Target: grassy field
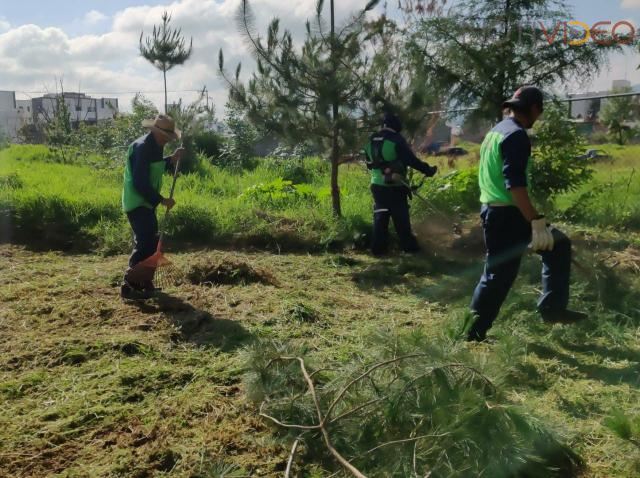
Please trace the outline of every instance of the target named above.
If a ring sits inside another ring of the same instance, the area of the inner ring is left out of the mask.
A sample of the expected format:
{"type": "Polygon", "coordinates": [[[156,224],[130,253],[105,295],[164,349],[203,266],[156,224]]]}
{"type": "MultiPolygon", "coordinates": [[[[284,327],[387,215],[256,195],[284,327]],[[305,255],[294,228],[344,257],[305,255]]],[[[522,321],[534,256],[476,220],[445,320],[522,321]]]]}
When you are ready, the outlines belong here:
{"type": "MultiPolygon", "coordinates": [[[[0,359],[1,406],[0,465],[4,476],[20,477],[141,476],[282,476],[290,444],[277,439],[276,431],[257,416],[257,405],[248,400],[242,377],[249,366],[245,348],[258,339],[306,347],[309,356],[326,363],[340,362],[366,349],[377,331],[415,331],[434,341],[446,341],[448,333],[458,328],[479,269],[479,260],[444,264],[437,258],[373,260],[366,255],[309,255],[203,252],[174,256],[185,271],[208,267],[232,271],[245,264],[258,271],[251,283],[201,285],[188,283],[143,306],[119,302],[117,284],[126,258],[34,253],[14,245],[0,248],[4,267],[0,296],[2,307],[0,359]],[[311,311],[314,321],[301,320],[300,310],[311,311]]],[[[640,464],[637,448],[613,435],[602,423],[617,409],[632,417],[640,414],[640,348],[638,344],[637,294],[625,284],[617,288],[577,272],[574,301],[591,312],[593,319],[577,328],[541,326],[534,312],[538,266],[529,258],[517,290],[507,304],[495,332],[502,345],[470,347],[469,352],[481,365],[501,347],[511,349],[505,391],[511,402],[542,419],[586,459],[588,477],[638,476],[640,464]]],[[[327,476],[335,471],[335,464],[300,462],[294,467],[299,476],[327,476]]],[[[637,282],[632,261],[620,266],[620,280],[637,282]]]]}
{"type": "MultiPolygon", "coordinates": [[[[17,243],[0,246],[2,280],[0,287],[0,477],[180,477],[283,476],[292,440],[260,417],[246,377],[255,368],[253,349],[262,343],[304,352],[310,363],[328,365],[367,361],[367,353],[380,338],[412,333],[416,350],[436,342],[453,354],[463,354],[500,386],[509,404],[536,418],[585,459],[584,477],[637,477],[640,473],[640,453],[636,444],[620,439],[605,423],[615,414],[640,417],[640,239],[634,222],[607,222],[605,208],[591,222],[574,212],[575,222],[562,225],[574,239],[577,255],[571,303],[592,317],[578,327],[542,326],[533,308],[539,290],[539,260],[527,257],[519,280],[492,332],[497,344],[473,346],[456,341],[482,261],[481,243],[461,250],[433,247],[417,258],[399,256],[380,261],[352,250],[331,251],[328,245],[367,228],[370,211],[366,174],[357,165],[342,169],[346,219],[337,225],[331,218],[324,190],[326,166],[317,160],[297,169],[282,165],[265,166],[236,176],[214,169],[181,179],[171,231],[177,241],[173,257],[187,279],[155,300],[136,305],[120,302],[117,288],[127,257],[84,252],[77,242],[82,237],[89,248],[114,253],[128,246],[128,234],[118,206],[120,171],[41,161],[42,156],[14,147],[0,153],[0,202],[6,241],[17,243]],[[246,190],[289,176],[297,184],[310,184],[312,193],[281,202],[280,195],[247,198],[246,190]],[[190,237],[211,233],[188,252],[179,252],[190,237]],[[268,246],[266,250],[227,251],[235,244],[268,246]],[[325,245],[303,253],[304,245],[314,240],[325,245]],[[59,247],[60,252],[42,252],[48,241],[59,247]],[[223,246],[227,252],[203,247],[223,246]]],[[[614,163],[600,163],[593,184],[559,199],[558,208],[565,212],[604,178],[627,179],[635,166],[635,149],[615,151],[614,163]]],[[[294,460],[293,476],[345,476],[333,460],[320,460],[304,449],[294,460]]],[[[625,208],[630,218],[639,206],[634,174],[625,208]]],[[[433,195],[433,201],[459,199],[456,186],[433,195]]],[[[597,195],[594,204],[607,205],[607,195],[597,195]]],[[[467,175],[449,180],[464,185],[467,175]]]]}

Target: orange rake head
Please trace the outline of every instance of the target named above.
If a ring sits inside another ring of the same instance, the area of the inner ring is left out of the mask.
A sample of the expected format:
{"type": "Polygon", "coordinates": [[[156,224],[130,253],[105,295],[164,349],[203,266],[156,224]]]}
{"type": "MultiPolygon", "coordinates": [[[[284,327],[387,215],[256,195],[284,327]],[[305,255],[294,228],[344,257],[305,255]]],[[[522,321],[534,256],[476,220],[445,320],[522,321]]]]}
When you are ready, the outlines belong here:
{"type": "Polygon", "coordinates": [[[139,263],[130,270],[127,275],[127,279],[135,283],[144,284],[155,280],[158,286],[163,287],[167,287],[176,283],[179,274],[174,264],[166,257],[162,251],[162,243],[159,241],[157,251],[151,256],[139,263]]]}

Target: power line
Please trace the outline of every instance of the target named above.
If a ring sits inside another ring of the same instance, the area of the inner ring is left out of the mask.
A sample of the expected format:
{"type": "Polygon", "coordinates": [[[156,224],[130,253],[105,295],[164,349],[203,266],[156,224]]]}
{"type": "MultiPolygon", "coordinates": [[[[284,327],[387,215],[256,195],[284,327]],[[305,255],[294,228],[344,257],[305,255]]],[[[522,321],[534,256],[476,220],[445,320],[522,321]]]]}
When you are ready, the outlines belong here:
{"type": "MultiPolygon", "coordinates": [[[[96,95],[112,95],[135,94],[139,93],[152,94],[159,94],[164,93],[164,90],[138,90],[134,91],[114,91],[110,92],[104,91],[82,91],[82,93],[96,95]]],[[[50,91],[26,91],[14,90],[18,93],[29,95],[48,94],[53,92],[50,91]]],[[[199,93],[203,90],[199,89],[188,89],[184,90],[168,90],[167,93],[179,93],[194,92],[199,93]]]]}

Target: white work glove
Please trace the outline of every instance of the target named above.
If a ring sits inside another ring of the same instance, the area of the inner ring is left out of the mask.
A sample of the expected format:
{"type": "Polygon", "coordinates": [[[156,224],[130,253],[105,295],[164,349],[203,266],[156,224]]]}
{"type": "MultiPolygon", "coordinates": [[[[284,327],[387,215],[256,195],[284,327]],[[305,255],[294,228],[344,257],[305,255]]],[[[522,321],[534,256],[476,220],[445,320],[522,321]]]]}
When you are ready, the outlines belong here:
{"type": "Polygon", "coordinates": [[[548,251],[552,251],[554,247],[554,239],[551,232],[551,228],[547,225],[546,218],[542,217],[542,218],[533,220],[531,223],[532,229],[532,240],[530,247],[534,252],[548,251]]]}

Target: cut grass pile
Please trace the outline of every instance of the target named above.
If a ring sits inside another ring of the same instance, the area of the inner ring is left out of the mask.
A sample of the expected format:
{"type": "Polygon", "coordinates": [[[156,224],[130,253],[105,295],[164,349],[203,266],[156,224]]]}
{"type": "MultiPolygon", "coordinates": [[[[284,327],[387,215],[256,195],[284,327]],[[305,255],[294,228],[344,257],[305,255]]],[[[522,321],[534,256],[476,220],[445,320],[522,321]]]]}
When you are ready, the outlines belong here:
{"type": "MultiPolygon", "coordinates": [[[[34,477],[57,476],[173,476],[177,477],[282,476],[293,441],[260,418],[243,379],[252,365],[245,348],[257,343],[286,344],[286,350],[304,351],[312,367],[335,367],[354,362],[367,366],[380,334],[414,334],[420,342],[449,343],[459,331],[482,261],[458,263],[435,257],[377,260],[358,254],[313,255],[204,252],[173,255],[178,265],[186,270],[212,265],[226,270],[269,271],[278,286],[258,281],[210,286],[186,283],[153,301],[138,305],[119,302],[117,283],[127,257],[102,258],[90,255],[37,254],[15,246],[0,246],[4,277],[0,287],[0,398],[0,468],[7,476],[34,477]]],[[[575,271],[574,301],[592,316],[588,322],[575,327],[541,325],[534,311],[540,269],[536,258],[526,258],[520,278],[494,330],[500,344],[459,349],[477,364],[489,363],[502,354],[509,356],[507,380],[500,386],[506,403],[536,417],[585,461],[585,477],[635,477],[640,471],[638,447],[616,436],[607,425],[616,414],[632,418],[640,415],[640,372],[638,276],[632,268],[614,268],[602,281],[596,273],[575,271]]],[[[615,253],[625,253],[632,244],[624,237],[611,241],[590,234],[582,239],[582,248],[590,251],[587,258],[593,265],[615,253]]],[[[301,476],[326,477],[339,470],[335,462],[303,451],[294,460],[294,472],[301,476]]]]}

